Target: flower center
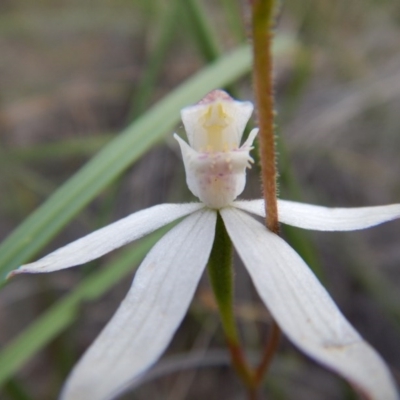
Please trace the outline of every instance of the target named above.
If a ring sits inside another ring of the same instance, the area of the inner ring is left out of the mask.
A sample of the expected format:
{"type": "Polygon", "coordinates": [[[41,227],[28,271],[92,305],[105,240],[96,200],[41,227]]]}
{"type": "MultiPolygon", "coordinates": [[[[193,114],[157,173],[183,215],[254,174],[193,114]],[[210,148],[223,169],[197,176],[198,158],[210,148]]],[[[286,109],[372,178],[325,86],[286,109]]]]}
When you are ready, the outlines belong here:
{"type": "Polygon", "coordinates": [[[227,152],[238,148],[238,144],[236,141],[236,135],[232,135],[232,129],[230,128],[233,120],[223,102],[214,102],[207,107],[199,122],[203,128],[201,131],[203,135],[201,141],[203,145],[200,150],[202,152],[212,153],[217,152],[227,152]]]}

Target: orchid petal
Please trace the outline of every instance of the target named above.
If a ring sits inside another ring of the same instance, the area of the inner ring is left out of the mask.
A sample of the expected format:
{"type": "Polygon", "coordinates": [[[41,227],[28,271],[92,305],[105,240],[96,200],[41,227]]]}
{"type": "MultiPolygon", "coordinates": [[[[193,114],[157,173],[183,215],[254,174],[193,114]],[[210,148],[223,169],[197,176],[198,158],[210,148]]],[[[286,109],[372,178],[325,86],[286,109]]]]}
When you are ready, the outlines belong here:
{"type": "Polygon", "coordinates": [[[343,316],[327,292],[297,253],[278,236],[269,231],[266,227],[247,214],[234,208],[225,208],[221,213],[229,235],[245,265],[261,298],[281,328],[293,343],[308,355],[344,377],[371,400],[393,400],[398,398],[393,380],[383,361],[370,345],[366,343],[343,316]]]}
{"type": "Polygon", "coordinates": [[[113,250],[142,237],[175,220],[201,209],[204,205],[200,203],[189,203],[187,204],[164,204],[155,206],[132,214],[71,243],[49,254],[36,262],[24,265],[11,272],[10,276],[22,273],[39,273],[50,272],[79,265],[95,259],[113,250]]]}
{"type": "Polygon", "coordinates": [[[102,400],[109,399],[120,392],[129,382],[143,372],[157,360],[170,342],[175,331],[186,313],[210,254],[214,238],[216,215],[214,211],[204,209],[188,217],[164,236],[146,256],[135,276],[130,290],[114,316],[74,369],[68,379],[61,396],[62,400],[102,400]]]}
{"type": "MultiPolygon", "coordinates": [[[[363,229],[396,219],[400,217],[400,204],[394,204],[382,206],[363,207],[355,208],[331,208],[285,200],[278,200],[278,218],[280,222],[304,229],[324,231],[347,231],[363,229]]],[[[264,200],[253,200],[251,201],[238,201],[233,204],[238,208],[260,216],[265,217],[264,200]]]]}

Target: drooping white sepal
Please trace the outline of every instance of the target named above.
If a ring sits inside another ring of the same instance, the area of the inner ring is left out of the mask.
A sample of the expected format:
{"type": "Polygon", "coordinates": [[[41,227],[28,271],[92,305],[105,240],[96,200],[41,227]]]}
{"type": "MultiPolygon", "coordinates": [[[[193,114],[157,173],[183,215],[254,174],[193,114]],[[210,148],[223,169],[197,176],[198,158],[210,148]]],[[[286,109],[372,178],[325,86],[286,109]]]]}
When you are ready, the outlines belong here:
{"type": "MultiPolygon", "coordinates": [[[[378,225],[385,222],[400,218],[400,204],[395,204],[380,206],[345,208],[332,208],[278,199],[278,219],[282,223],[309,230],[328,231],[349,231],[363,229],[378,225]]],[[[264,200],[238,201],[234,203],[235,207],[259,216],[265,217],[264,200]]]]}
{"type": "Polygon", "coordinates": [[[186,313],[210,254],[214,238],[215,230],[216,212],[204,209],[189,216],[165,235],[148,254],[137,271],[130,289],[126,297],[111,320],[75,367],[67,380],[62,392],[61,400],[105,400],[114,399],[126,386],[129,382],[148,368],[161,356],[186,313]]]}
{"type": "Polygon", "coordinates": [[[126,244],[138,239],[158,229],[179,218],[183,217],[204,207],[201,203],[190,203],[186,204],[164,204],[158,205],[136,212],[105,227],[91,233],[65,246],[58,249],[35,262],[26,264],[11,272],[9,276],[24,273],[39,273],[50,272],[75,266],[85,263],[98,258],[107,253],[126,244]]]}
{"type": "Polygon", "coordinates": [[[297,347],[314,359],[341,375],[370,400],[398,400],[398,395],[392,376],[382,359],[369,344],[365,342],[344,317],[322,285],[297,253],[284,241],[246,213],[230,206],[220,211],[229,235],[233,242],[250,275],[259,295],[282,330],[297,347]]]}

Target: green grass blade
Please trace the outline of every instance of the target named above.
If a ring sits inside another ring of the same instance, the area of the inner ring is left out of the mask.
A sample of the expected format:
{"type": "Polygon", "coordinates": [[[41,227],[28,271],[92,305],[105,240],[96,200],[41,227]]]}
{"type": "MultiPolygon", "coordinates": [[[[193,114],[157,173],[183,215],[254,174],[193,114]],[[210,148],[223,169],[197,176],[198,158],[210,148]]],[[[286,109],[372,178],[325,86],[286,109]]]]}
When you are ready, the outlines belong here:
{"type": "MultiPolygon", "coordinates": [[[[216,35],[211,24],[206,11],[204,9],[204,4],[200,4],[198,0],[185,0],[183,3],[186,13],[187,18],[185,20],[187,27],[187,31],[192,33],[196,47],[205,61],[210,62],[214,61],[219,58],[221,54],[221,50],[217,40],[216,39],[216,35]]],[[[229,85],[224,88],[234,97],[239,97],[234,85],[229,85]]]]}
{"type": "Polygon", "coordinates": [[[179,112],[181,108],[198,100],[212,89],[224,86],[232,82],[249,71],[251,66],[251,59],[249,47],[244,46],[222,57],[214,63],[205,68],[181,85],[128,127],[62,186],[40,207],[6,239],[0,247],[0,276],[4,279],[7,273],[17,267],[36,253],[86,205],[114,179],[166,134],[170,133],[175,124],[179,121],[179,112]]]}
{"type": "Polygon", "coordinates": [[[227,23],[229,27],[231,32],[235,37],[238,42],[244,42],[246,39],[246,34],[242,17],[243,13],[239,4],[236,0],[221,0],[225,12],[227,23]]]}
{"type": "Polygon", "coordinates": [[[36,161],[37,162],[44,162],[48,160],[61,160],[73,157],[84,157],[91,156],[107,144],[113,137],[111,134],[97,133],[94,136],[71,138],[51,143],[47,143],[21,148],[16,148],[3,150],[1,154],[0,163],[1,168],[5,168],[10,161],[15,163],[36,161]]]}
{"type": "Polygon", "coordinates": [[[185,6],[187,17],[187,21],[189,24],[189,28],[195,37],[197,45],[200,51],[200,52],[207,61],[212,61],[219,57],[220,53],[221,53],[220,48],[216,40],[216,36],[213,31],[209,23],[209,18],[197,0],[185,0],[183,4],[185,6]]]}
{"type": "Polygon", "coordinates": [[[147,67],[145,69],[142,77],[135,92],[136,93],[132,102],[132,107],[130,111],[130,119],[133,119],[144,112],[150,101],[157,78],[162,67],[169,48],[176,32],[177,25],[176,21],[179,19],[182,0],[174,0],[169,6],[161,22],[161,28],[154,48],[150,55],[149,59],[146,63],[147,67]]]}
{"type": "Polygon", "coordinates": [[[78,314],[80,304],[85,301],[96,299],[104,293],[132,271],[134,265],[137,265],[150,249],[161,237],[166,232],[165,228],[149,236],[132,249],[129,249],[108,267],[102,269],[92,274],[80,283],[80,284],[72,293],[67,295],[34,321],[31,325],[11,342],[0,354],[0,387],[9,379],[35,354],[45,346],[71,324],[76,318],[78,314]]]}
{"type": "Polygon", "coordinates": [[[4,388],[4,391],[10,399],[15,400],[33,400],[25,390],[21,384],[17,381],[13,379],[10,379],[7,383],[4,388]]]}

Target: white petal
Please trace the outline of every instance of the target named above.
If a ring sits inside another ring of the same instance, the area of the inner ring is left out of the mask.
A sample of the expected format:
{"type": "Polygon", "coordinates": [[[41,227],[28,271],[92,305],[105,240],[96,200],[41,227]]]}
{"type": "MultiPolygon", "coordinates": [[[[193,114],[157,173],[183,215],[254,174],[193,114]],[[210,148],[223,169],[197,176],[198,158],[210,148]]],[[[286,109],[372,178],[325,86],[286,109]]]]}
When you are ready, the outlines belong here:
{"type": "Polygon", "coordinates": [[[115,249],[144,236],[169,223],[179,218],[187,215],[204,207],[202,203],[194,203],[190,204],[164,204],[155,206],[132,214],[69,244],[51,253],[39,260],[35,262],[21,266],[16,270],[11,272],[9,276],[22,273],[41,273],[59,270],[82,264],[95,259],[115,249]]]}
{"type": "MultiPolygon", "coordinates": [[[[312,230],[327,231],[348,231],[362,229],[377,225],[385,222],[400,218],[400,204],[396,204],[380,206],[353,208],[331,208],[307,204],[284,200],[278,200],[278,213],[280,222],[301,228],[312,230]]],[[[234,203],[234,206],[241,209],[260,216],[265,217],[264,200],[253,200],[251,201],[239,201],[234,203]]]]}
{"type": "Polygon", "coordinates": [[[248,270],[260,296],[283,331],[296,346],[310,356],[341,375],[366,395],[368,399],[387,400],[397,399],[396,389],[390,373],[382,360],[372,347],[363,340],[341,313],[327,292],[297,253],[284,241],[246,213],[234,208],[220,210],[229,235],[248,270]]]}
{"type": "Polygon", "coordinates": [[[188,217],[164,236],[147,255],[134,278],[131,289],[112,319],[74,369],[68,379],[61,396],[62,400],[108,400],[118,393],[132,380],[154,363],[166,348],[187,310],[210,254],[214,238],[216,213],[210,210],[204,209],[188,217]]]}

